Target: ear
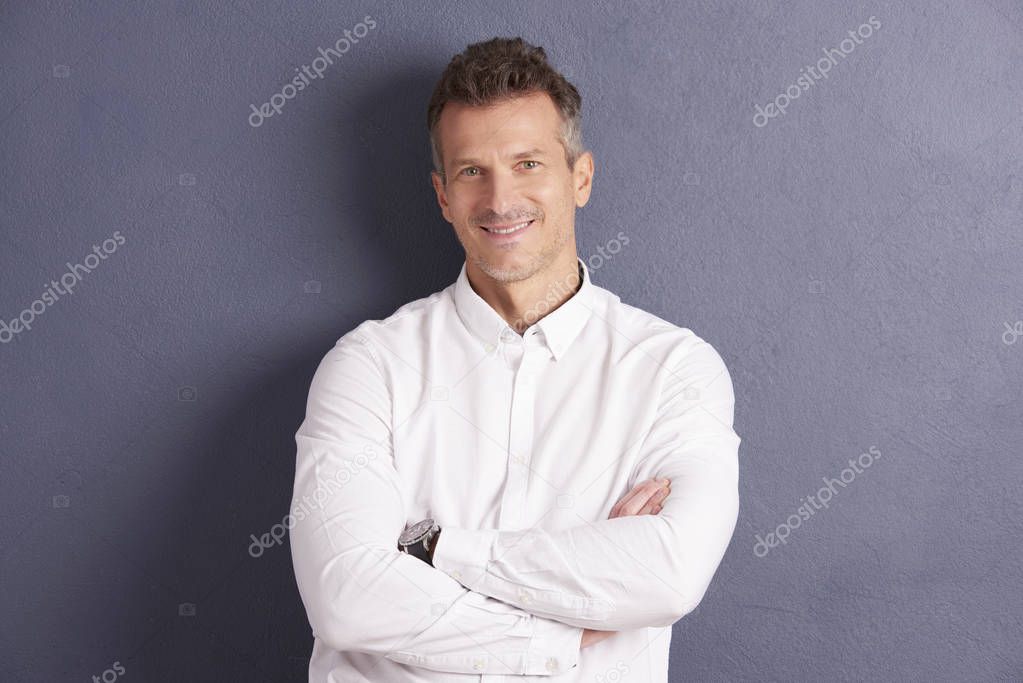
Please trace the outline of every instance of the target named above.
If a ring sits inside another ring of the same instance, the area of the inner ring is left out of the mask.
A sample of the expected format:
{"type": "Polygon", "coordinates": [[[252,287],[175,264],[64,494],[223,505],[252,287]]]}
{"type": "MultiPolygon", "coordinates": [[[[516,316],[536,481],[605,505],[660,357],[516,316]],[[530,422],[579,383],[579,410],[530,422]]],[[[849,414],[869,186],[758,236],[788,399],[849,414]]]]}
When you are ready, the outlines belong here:
{"type": "Polygon", "coordinates": [[[581,208],[587,204],[592,190],[592,182],[594,171],[594,161],[591,152],[585,152],[576,160],[573,172],[573,187],[576,205],[581,208]]]}
{"type": "Polygon", "coordinates": [[[444,182],[440,174],[435,171],[431,171],[431,179],[443,217],[450,223],[453,223],[449,205],[447,200],[444,182]]]}

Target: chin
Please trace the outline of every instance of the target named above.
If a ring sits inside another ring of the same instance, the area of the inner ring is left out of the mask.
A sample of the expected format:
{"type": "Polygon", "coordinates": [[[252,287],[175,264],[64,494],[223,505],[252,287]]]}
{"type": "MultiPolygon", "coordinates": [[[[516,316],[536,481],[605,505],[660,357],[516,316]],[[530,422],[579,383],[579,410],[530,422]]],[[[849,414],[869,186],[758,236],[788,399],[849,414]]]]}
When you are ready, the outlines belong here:
{"type": "Polygon", "coordinates": [[[539,265],[532,260],[523,262],[518,259],[490,259],[477,257],[473,261],[481,271],[494,280],[502,282],[517,282],[528,278],[537,272],[539,265]]]}

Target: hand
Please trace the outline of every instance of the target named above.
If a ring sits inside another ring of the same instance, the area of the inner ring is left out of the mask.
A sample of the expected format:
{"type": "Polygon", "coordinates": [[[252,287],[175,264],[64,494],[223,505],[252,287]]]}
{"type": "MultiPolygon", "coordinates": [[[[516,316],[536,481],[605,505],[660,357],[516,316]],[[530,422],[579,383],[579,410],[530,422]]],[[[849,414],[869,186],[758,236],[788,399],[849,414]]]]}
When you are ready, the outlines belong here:
{"type": "Polygon", "coordinates": [[[670,493],[670,479],[650,479],[636,485],[633,489],[623,496],[613,507],[609,515],[609,519],[633,515],[656,514],[660,512],[662,508],[661,504],[670,493]]]}
{"type": "MultiPolygon", "coordinates": [[[[662,508],[661,504],[670,493],[670,479],[651,479],[638,484],[615,504],[610,512],[609,519],[627,516],[659,513],[662,508]]],[[[584,629],[581,640],[580,650],[600,642],[614,635],[617,631],[601,631],[589,629],[584,629]]]]}
{"type": "Polygon", "coordinates": [[[580,650],[584,649],[589,646],[602,641],[611,636],[615,635],[616,631],[600,631],[589,629],[584,629],[581,640],[580,650]]]}

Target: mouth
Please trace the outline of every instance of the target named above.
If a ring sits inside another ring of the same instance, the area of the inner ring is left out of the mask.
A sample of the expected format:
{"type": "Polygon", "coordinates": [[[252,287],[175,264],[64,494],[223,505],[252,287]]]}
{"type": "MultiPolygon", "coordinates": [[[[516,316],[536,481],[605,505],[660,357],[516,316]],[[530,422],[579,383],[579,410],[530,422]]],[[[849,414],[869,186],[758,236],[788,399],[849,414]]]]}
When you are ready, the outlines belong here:
{"type": "Polygon", "coordinates": [[[534,219],[523,222],[511,224],[479,225],[479,227],[495,238],[505,237],[518,234],[525,230],[536,221],[534,219]]]}

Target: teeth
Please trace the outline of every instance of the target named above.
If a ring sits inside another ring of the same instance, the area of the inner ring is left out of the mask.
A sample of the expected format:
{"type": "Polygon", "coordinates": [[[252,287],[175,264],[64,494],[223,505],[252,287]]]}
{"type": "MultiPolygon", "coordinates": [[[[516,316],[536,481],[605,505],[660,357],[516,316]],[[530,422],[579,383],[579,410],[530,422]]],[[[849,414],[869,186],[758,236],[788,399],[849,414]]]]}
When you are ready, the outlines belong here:
{"type": "Polygon", "coordinates": [[[508,234],[519,230],[527,226],[531,221],[527,221],[517,225],[510,228],[503,229],[499,229],[490,227],[486,227],[487,231],[497,234],[508,234]]]}

